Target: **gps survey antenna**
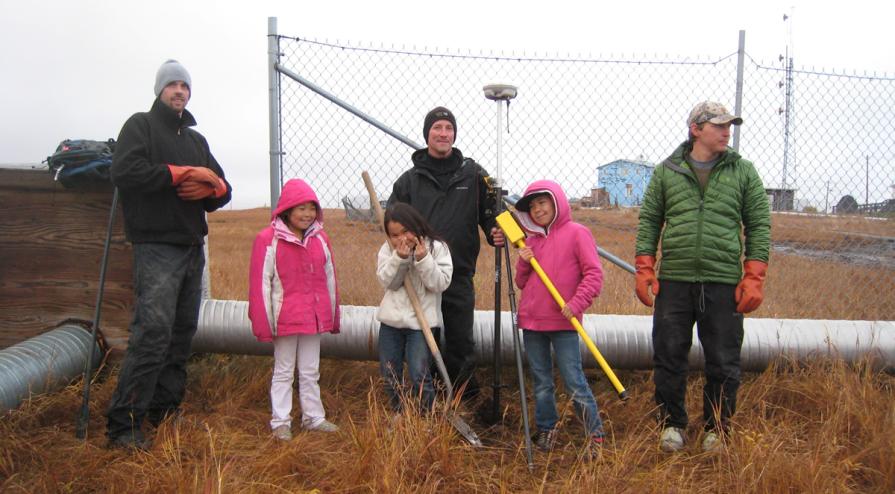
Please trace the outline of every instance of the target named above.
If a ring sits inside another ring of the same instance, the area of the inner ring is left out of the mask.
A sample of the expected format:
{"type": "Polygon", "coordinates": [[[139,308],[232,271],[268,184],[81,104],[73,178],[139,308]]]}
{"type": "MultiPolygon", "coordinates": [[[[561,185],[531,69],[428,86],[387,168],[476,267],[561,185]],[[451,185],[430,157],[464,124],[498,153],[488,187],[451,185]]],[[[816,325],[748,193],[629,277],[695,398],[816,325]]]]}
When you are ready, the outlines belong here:
{"type": "MultiPolygon", "coordinates": [[[[509,247],[505,242],[503,246],[495,246],[495,293],[493,359],[494,373],[492,408],[492,417],[495,423],[500,415],[500,366],[501,360],[500,356],[501,344],[500,340],[501,328],[501,285],[502,281],[501,264],[502,251],[506,251],[508,291],[511,309],[513,345],[518,375],[526,452],[529,470],[533,470],[533,463],[522,359],[521,343],[516,320],[515,293],[512,285],[509,247]]],[[[485,98],[496,102],[496,174],[491,183],[492,192],[495,196],[495,215],[501,214],[504,193],[502,185],[503,124],[502,115],[504,105],[508,114],[510,100],[517,96],[517,87],[505,84],[491,84],[483,87],[485,98]]]]}

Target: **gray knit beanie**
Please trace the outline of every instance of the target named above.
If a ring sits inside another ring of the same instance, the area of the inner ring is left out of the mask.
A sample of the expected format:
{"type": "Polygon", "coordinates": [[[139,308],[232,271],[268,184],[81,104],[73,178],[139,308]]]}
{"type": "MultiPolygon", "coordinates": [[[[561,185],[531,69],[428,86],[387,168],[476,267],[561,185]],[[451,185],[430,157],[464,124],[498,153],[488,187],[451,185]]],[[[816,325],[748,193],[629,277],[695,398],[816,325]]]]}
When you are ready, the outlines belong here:
{"type": "Polygon", "coordinates": [[[183,81],[191,90],[191,79],[189,73],[177,60],[169,59],[161,65],[157,72],[154,89],[156,96],[159,96],[163,89],[169,84],[176,81],[183,81]]]}

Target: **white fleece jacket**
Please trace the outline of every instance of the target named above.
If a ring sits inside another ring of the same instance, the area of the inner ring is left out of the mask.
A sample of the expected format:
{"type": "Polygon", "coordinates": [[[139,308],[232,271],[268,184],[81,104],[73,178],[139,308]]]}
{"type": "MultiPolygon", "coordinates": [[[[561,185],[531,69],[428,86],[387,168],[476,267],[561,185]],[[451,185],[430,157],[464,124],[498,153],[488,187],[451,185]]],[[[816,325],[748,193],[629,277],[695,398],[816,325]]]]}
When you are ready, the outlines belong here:
{"type": "Polygon", "coordinates": [[[375,316],[379,321],[393,327],[420,330],[420,326],[403,284],[405,276],[409,275],[413,286],[419,299],[425,316],[431,327],[443,327],[443,319],[441,309],[442,292],[447,289],[450,284],[453,268],[450,252],[446,244],[438,240],[431,242],[432,246],[427,255],[419,261],[414,260],[412,256],[405,259],[400,258],[387,241],[382,246],[378,254],[377,278],[386,291],[375,316]]]}

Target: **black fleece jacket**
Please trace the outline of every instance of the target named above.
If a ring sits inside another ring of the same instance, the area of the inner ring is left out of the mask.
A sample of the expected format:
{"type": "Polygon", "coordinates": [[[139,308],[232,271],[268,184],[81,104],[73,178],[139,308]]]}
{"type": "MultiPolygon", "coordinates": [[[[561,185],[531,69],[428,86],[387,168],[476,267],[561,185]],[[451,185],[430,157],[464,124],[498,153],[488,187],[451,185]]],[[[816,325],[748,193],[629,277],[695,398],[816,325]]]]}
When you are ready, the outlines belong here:
{"type": "Polygon", "coordinates": [[[395,183],[388,204],[402,202],[410,204],[426,218],[437,233],[442,236],[449,246],[455,273],[459,275],[471,275],[475,273],[476,262],[480,249],[479,226],[484,231],[488,242],[492,242],[490,235],[491,228],[495,226],[495,198],[489,193],[485,178],[489,174],[472,159],[464,159],[460,150],[453,148],[453,160],[434,160],[425,148],[412,153],[414,167],[401,175],[395,183]],[[443,186],[433,173],[434,162],[455,169],[443,186]]]}
{"type": "Polygon", "coordinates": [[[227,193],[221,198],[210,197],[196,201],[181,200],[177,195],[167,164],[208,167],[226,182],[223,171],[211,153],[206,139],[191,127],[197,123],[191,114],[184,109],[181,117],[157,98],[149,112],[134,113],[125,123],[120,132],[111,169],[111,180],[118,188],[124,214],[127,239],[133,243],[155,242],[183,245],[201,245],[207,232],[205,213],[216,210],[231,201],[232,188],[227,182],[227,193]]]}

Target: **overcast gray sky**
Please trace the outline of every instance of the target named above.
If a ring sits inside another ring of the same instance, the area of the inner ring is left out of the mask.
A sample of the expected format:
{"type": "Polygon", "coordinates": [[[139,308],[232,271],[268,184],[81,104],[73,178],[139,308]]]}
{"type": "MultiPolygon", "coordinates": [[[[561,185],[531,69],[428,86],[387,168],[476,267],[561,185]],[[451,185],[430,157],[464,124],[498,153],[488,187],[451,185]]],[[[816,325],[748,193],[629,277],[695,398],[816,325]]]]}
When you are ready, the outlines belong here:
{"type": "Polygon", "coordinates": [[[320,40],[362,42],[409,47],[468,48],[593,56],[648,54],[723,56],[735,51],[739,29],[746,30],[746,52],[757,60],[773,64],[789,45],[798,68],[865,70],[895,76],[895,59],[889,42],[895,2],[887,0],[748,2],[696,1],[676,2],[646,0],[623,2],[576,1],[544,1],[491,2],[459,0],[441,1],[260,1],[231,3],[216,1],[0,0],[0,64],[3,68],[0,96],[0,163],[40,163],[63,138],[116,138],[123,122],[131,113],[149,110],[156,69],[167,58],[179,59],[191,73],[194,94],[188,107],[234,186],[233,208],[259,207],[269,202],[268,165],[267,17],[278,17],[279,34],[320,40]],[[791,21],[783,22],[783,14],[791,14],[791,21]]]}

